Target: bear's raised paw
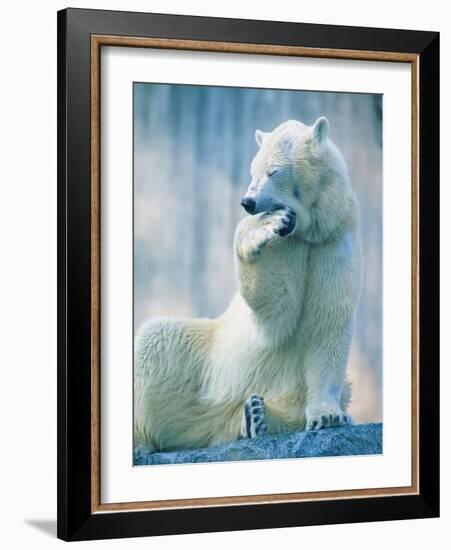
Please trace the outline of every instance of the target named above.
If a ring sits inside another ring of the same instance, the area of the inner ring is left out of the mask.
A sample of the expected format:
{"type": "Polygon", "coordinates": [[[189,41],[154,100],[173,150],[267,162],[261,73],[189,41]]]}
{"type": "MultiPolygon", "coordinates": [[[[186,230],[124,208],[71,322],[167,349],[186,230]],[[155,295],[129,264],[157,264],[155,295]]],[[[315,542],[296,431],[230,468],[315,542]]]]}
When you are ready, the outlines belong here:
{"type": "Polygon", "coordinates": [[[273,220],[273,229],[274,233],[282,237],[290,235],[294,231],[296,224],[296,215],[294,211],[290,208],[285,208],[272,212],[273,220]]]}

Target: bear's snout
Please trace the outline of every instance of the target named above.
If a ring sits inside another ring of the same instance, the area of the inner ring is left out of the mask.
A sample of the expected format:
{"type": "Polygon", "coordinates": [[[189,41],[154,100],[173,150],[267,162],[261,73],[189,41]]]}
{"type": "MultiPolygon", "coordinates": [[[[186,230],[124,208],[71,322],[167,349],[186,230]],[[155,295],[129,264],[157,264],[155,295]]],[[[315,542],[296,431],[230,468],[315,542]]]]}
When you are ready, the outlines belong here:
{"type": "Polygon", "coordinates": [[[243,197],[240,202],[241,206],[245,209],[247,213],[252,214],[255,212],[256,206],[256,202],[254,199],[247,197],[243,197]]]}

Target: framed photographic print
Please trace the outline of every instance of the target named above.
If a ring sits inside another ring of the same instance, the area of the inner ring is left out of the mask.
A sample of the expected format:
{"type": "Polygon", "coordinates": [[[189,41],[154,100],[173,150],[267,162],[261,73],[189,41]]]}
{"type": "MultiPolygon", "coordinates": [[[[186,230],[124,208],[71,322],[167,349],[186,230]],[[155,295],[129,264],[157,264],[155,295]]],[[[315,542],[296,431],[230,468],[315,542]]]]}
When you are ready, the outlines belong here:
{"type": "Polygon", "coordinates": [[[430,32],[72,9],[58,13],[58,198],[59,204],[58,537],[75,540],[430,517],[439,514],[438,268],[439,34],[430,32]]]}

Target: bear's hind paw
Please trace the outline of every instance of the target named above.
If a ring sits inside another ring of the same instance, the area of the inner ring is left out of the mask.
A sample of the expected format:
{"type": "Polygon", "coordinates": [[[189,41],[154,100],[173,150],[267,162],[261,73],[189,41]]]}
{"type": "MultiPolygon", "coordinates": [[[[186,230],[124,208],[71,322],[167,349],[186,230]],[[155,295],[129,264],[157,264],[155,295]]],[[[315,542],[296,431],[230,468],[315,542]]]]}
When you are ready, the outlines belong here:
{"type": "Polygon", "coordinates": [[[244,438],[256,438],[267,434],[267,426],[265,418],[265,405],[262,397],[254,394],[245,402],[241,428],[241,436],[244,438]]]}

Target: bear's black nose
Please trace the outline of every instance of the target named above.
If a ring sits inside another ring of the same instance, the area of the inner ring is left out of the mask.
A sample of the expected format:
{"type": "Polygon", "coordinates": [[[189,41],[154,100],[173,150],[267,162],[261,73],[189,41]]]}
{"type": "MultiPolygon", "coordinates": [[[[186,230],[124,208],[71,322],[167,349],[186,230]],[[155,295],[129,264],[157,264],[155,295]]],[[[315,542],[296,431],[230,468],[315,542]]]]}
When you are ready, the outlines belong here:
{"type": "Polygon", "coordinates": [[[247,197],[243,197],[241,200],[241,206],[245,209],[247,213],[252,214],[254,213],[256,206],[256,201],[252,199],[247,197]]]}

